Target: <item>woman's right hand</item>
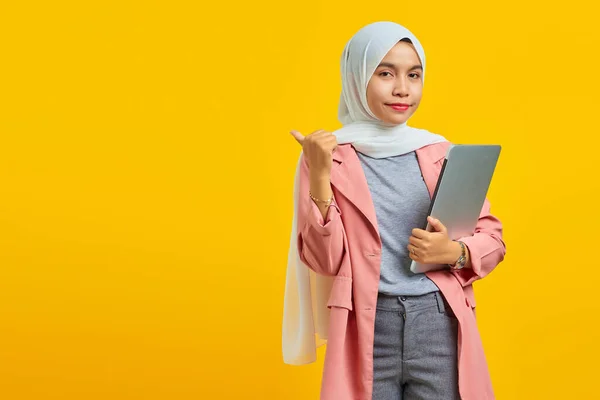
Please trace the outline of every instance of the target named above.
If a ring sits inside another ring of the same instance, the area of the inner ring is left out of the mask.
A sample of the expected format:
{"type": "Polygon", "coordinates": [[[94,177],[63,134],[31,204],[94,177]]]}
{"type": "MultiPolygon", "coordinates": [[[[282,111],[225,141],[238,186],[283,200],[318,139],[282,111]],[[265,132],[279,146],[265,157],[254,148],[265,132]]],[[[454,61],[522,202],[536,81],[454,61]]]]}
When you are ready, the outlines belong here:
{"type": "Polygon", "coordinates": [[[292,135],[302,147],[305,158],[306,157],[309,168],[313,177],[329,178],[331,173],[332,163],[332,155],[337,147],[337,139],[332,133],[324,130],[318,130],[304,137],[299,131],[290,131],[292,135]]]}

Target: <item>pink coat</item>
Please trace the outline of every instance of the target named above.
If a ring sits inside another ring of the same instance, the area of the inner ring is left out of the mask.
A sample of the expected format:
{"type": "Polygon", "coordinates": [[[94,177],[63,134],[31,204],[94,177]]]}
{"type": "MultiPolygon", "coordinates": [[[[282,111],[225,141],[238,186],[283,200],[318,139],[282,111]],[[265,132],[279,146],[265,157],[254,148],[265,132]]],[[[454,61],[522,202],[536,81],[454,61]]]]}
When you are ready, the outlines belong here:
{"type": "MultiPolygon", "coordinates": [[[[381,247],[375,211],[362,167],[352,145],[340,145],[334,153],[331,180],[335,203],[329,210],[325,221],[313,201],[300,201],[298,216],[298,250],[302,261],[316,273],[335,277],[327,306],[330,310],[328,338],[322,381],[321,400],[372,400],[374,326],[379,280],[381,247]]],[[[460,239],[466,244],[470,252],[472,268],[459,271],[437,271],[426,274],[438,286],[456,315],[459,323],[458,346],[459,389],[462,400],[482,400],[495,399],[475,316],[475,301],[472,283],[488,275],[504,258],[506,249],[502,237],[502,223],[490,213],[490,205],[486,198],[474,235],[460,239]]],[[[423,178],[432,197],[449,142],[425,146],[416,152],[423,178]]],[[[309,187],[308,167],[303,159],[300,177],[300,193],[308,193],[309,187]]]]}

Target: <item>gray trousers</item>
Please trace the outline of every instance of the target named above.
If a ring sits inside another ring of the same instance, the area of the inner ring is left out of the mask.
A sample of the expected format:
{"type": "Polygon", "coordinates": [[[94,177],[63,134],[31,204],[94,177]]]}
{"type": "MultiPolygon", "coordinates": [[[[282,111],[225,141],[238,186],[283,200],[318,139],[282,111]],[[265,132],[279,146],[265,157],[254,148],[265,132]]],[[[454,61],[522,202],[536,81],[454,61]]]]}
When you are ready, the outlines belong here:
{"type": "Polygon", "coordinates": [[[460,399],[458,392],[457,347],[457,335],[458,323],[456,318],[439,291],[421,296],[390,296],[379,294],[376,313],[374,344],[374,363],[373,400],[449,400],[460,399]]]}

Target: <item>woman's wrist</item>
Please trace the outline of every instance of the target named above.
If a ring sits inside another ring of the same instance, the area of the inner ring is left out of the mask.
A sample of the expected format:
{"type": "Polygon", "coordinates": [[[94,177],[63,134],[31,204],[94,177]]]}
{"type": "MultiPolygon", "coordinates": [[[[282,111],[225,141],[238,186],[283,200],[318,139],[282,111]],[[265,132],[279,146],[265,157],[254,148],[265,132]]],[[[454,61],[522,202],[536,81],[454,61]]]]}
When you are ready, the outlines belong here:
{"type": "Polygon", "coordinates": [[[452,240],[450,246],[449,254],[447,260],[448,260],[447,265],[455,266],[459,261],[464,266],[461,268],[467,268],[469,264],[470,256],[469,251],[467,246],[463,242],[452,240]],[[460,259],[464,256],[464,260],[460,259]]]}
{"type": "Polygon", "coordinates": [[[326,170],[310,170],[309,173],[310,181],[313,182],[321,182],[325,181],[329,183],[331,175],[330,171],[326,170]]]}
{"type": "Polygon", "coordinates": [[[308,194],[319,209],[324,220],[326,220],[329,207],[331,203],[329,200],[332,199],[333,193],[331,187],[330,179],[329,175],[322,175],[315,173],[311,173],[310,178],[310,186],[308,194]],[[321,201],[316,201],[315,199],[323,200],[321,201]]]}

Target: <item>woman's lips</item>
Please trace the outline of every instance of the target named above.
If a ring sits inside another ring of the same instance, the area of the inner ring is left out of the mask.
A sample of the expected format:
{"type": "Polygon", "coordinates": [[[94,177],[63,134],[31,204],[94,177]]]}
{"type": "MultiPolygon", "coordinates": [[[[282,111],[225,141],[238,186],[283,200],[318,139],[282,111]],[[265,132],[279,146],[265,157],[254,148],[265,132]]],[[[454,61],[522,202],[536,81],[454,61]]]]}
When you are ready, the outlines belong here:
{"type": "Polygon", "coordinates": [[[407,104],[385,104],[390,107],[396,111],[407,111],[410,106],[407,104]]]}

